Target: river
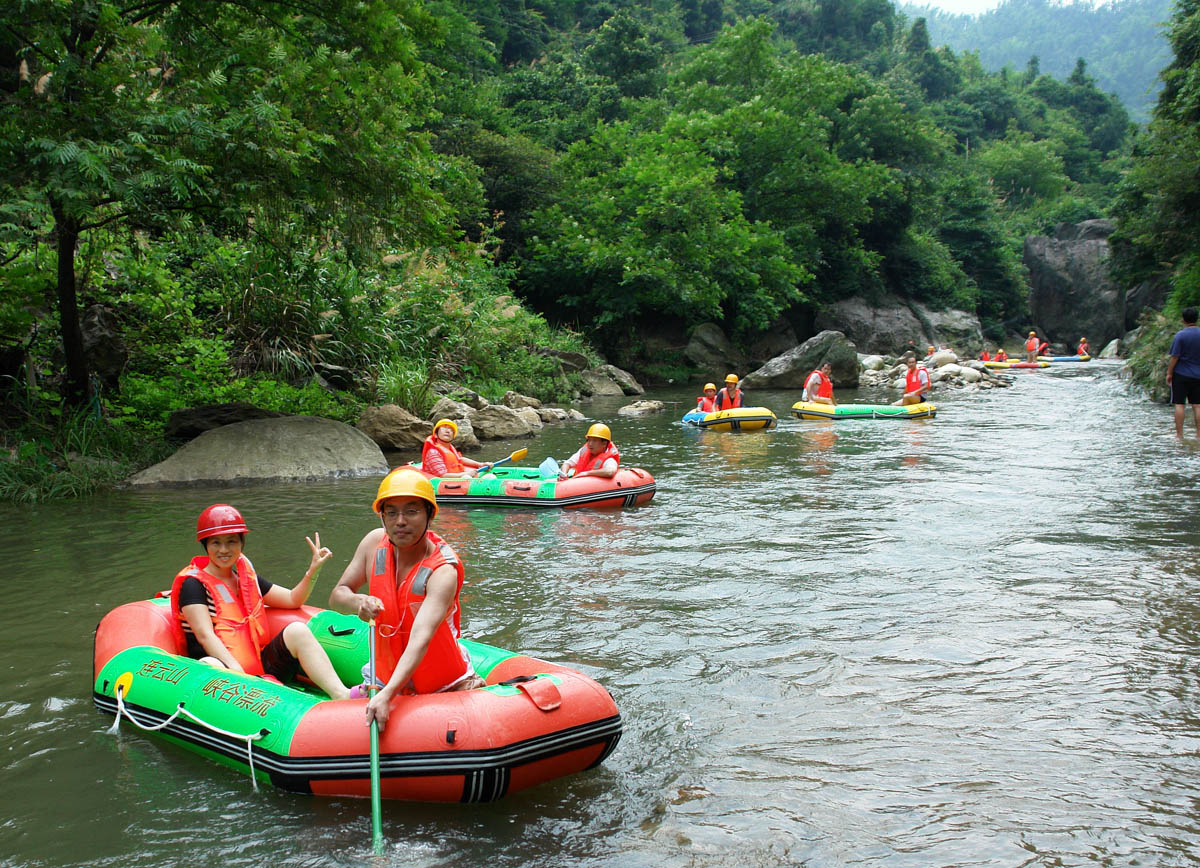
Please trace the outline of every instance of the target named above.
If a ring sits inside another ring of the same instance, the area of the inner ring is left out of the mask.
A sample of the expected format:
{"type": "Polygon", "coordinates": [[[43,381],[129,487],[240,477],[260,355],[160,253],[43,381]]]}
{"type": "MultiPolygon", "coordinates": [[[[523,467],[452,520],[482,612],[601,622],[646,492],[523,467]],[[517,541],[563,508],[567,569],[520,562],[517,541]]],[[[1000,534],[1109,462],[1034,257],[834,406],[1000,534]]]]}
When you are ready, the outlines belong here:
{"type": "MultiPolygon", "coordinates": [[[[753,393],[782,418],[776,430],[729,435],[679,427],[684,404],[656,417],[624,420],[614,399],[580,408],[611,425],[626,462],[648,468],[660,486],[650,506],[614,512],[443,509],[436,524],[467,562],[464,629],[470,637],[579,667],[609,687],[626,721],[623,741],[600,768],[483,805],[384,804],[385,856],[371,859],[369,803],[253,790],[246,777],[126,727],[116,736],[90,700],[93,629],[106,610],[162,589],[192,554],[195,516],[213,500],[238,504],[252,528],[246,549],[263,575],[291,584],[308,564],[304,535],[317,530],[335,553],[311,600],[321,606],[372,516],[373,480],[240,489],[118,493],[33,507],[0,506],[0,622],[3,626],[0,853],[1,866],[589,866],[955,866],[1194,865],[1200,862],[1200,604],[1200,530],[1196,502],[1200,447],[1174,438],[1169,409],[1129,395],[1117,365],[1095,362],[1016,374],[1010,390],[938,393],[936,420],[800,422],[787,414],[796,392],[753,393]]],[[[569,454],[582,440],[583,425],[555,426],[527,444],[489,443],[485,459],[528,444],[529,464],[569,454]]],[[[672,389],[648,396],[690,403],[694,389],[672,389]]]]}

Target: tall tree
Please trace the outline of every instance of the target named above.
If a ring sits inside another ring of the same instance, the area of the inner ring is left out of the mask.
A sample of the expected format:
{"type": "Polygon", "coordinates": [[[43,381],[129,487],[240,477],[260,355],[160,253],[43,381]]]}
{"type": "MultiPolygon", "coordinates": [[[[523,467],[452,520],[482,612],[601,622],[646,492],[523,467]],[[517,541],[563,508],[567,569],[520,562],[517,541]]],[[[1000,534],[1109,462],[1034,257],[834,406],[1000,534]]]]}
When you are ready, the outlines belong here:
{"type": "Polygon", "coordinates": [[[428,146],[412,125],[427,109],[426,69],[416,56],[421,42],[437,40],[437,27],[416,5],[376,0],[198,2],[182,0],[121,4],[107,0],[15,0],[0,8],[0,62],[14,74],[0,101],[0,200],[5,212],[2,240],[12,248],[44,242],[47,233],[58,255],[54,290],[66,364],[68,399],[78,404],[88,397],[89,377],[80,334],[76,261],[82,240],[94,229],[119,222],[154,230],[172,223],[207,220],[227,231],[266,231],[273,218],[322,228],[339,239],[357,239],[379,232],[420,239],[431,238],[442,219],[442,199],[435,190],[428,146]]]}

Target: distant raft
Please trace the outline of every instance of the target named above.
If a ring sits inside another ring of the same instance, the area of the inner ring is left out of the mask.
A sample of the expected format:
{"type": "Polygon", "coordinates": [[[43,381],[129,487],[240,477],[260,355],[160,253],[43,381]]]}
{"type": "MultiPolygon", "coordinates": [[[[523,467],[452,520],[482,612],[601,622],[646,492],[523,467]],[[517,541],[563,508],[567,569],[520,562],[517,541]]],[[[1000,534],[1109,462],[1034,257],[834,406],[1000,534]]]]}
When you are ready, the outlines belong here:
{"type": "Polygon", "coordinates": [[[1042,362],[1054,363],[1061,362],[1088,362],[1093,358],[1089,355],[1071,355],[1069,356],[1038,356],[1037,361],[1042,362]]]}
{"type": "Polygon", "coordinates": [[[697,410],[684,415],[683,422],[695,425],[703,429],[726,432],[735,431],[750,431],[768,429],[777,426],[777,417],[770,409],[763,407],[745,407],[714,412],[705,414],[697,410]]]}
{"type": "Polygon", "coordinates": [[[908,419],[931,418],[936,414],[936,406],[926,402],[902,406],[862,404],[849,404],[831,405],[815,402],[801,401],[794,404],[791,409],[792,413],[797,419],[806,420],[831,419],[908,419]]]}
{"type": "MultiPolygon", "coordinates": [[[[283,790],[322,796],[370,796],[370,745],[364,718],[365,699],[333,700],[296,681],[285,684],[213,666],[183,656],[182,640],[173,629],[168,599],[159,598],[122,604],[104,617],[94,634],[93,703],[104,714],[119,716],[119,727],[129,733],[140,729],[283,790]]],[[[380,740],[380,791],[382,798],[442,802],[483,802],[598,765],[616,747],[622,729],[620,713],[607,690],[581,671],[464,639],[460,643],[487,686],[474,690],[397,697],[380,740]]],[[[273,633],[295,620],[306,621],[345,684],[357,683],[368,656],[368,626],[356,617],[305,606],[295,610],[264,609],[273,633]]]]}
{"type": "Polygon", "coordinates": [[[441,478],[425,473],[434,486],[439,506],[490,506],[536,508],[614,508],[638,506],[649,502],[655,496],[656,484],[654,477],[642,468],[622,466],[613,478],[587,477],[560,479],[554,471],[508,465],[493,468],[494,478],[441,478]]]}
{"type": "Polygon", "coordinates": [[[1033,362],[1017,361],[987,361],[983,363],[985,367],[997,369],[1029,369],[1050,367],[1050,362],[1044,361],[1033,362]]]}

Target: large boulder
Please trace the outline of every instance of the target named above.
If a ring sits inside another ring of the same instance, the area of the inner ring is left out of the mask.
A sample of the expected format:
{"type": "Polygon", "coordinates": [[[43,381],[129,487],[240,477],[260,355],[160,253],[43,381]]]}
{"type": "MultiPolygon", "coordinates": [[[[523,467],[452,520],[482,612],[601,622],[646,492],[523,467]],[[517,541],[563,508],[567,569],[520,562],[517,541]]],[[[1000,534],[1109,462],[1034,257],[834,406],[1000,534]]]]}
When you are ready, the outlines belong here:
{"type": "Polygon", "coordinates": [[[759,367],[767,361],[799,345],[800,341],[792,325],[780,316],[765,331],[748,339],[746,364],[753,368],[759,367]]]}
{"type": "Polygon", "coordinates": [[[290,414],[259,408],[249,404],[240,402],[209,405],[176,411],[169,416],[164,431],[164,437],[169,440],[189,440],[208,430],[253,419],[288,417],[290,414]]]}
{"type": "Polygon", "coordinates": [[[1029,305],[1035,328],[1052,341],[1070,346],[1081,336],[1087,336],[1092,344],[1101,346],[1126,332],[1125,293],[1112,278],[1109,267],[1108,235],[1115,229],[1110,220],[1091,220],[1078,224],[1059,224],[1053,236],[1028,236],[1024,244],[1024,262],[1029,273],[1031,286],[1029,305]]]}
{"type": "Polygon", "coordinates": [[[959,310],[932,310],[917,302],[911,302],[911,309],[921,323],[932,345],[956,347],[963,352],[974,351],[983,345],[983,340],[981,324],[976,314],[959,310]]]}
{"type": "Polygon", "coordinates": [[[357,428],[382,448],[392,450],[407,450],[420,449],[425,439],[430,434],[431,424],[395,404],[385,404],[365,408],[356,424],[357,428]]]}
{"type": "Polygon", "coordinates": [[[611,364],[601,365],[597,370],[608,376],[621,387],[623,394],[628,395],[637,395],[644,394],[645,389],[630,373],[611,364]]]}
{"type": "Polygon", "coordinates": [[[736,351],[720,327],[712,323],[704,323],[697,326],[690,336],[684,352],[685,357],[701,370],[705,371],[726,372],[738,370],[744,366],[744,359],[740,353],[736,351]]]}
{"type": "Polygon", "coordinates": [[[741,383],[747,390],[757,388],[802,389],[809,374],[827,360],[832,366],[831,377],[836,388],[855,388],[859,382],[859,367],[857,351],[854,344],[840,332],[828,330],[822,332],[796,347],[772,359],[759,369],[747,375],[741,383]]]}
{"type": "Polygon", "coordinates": [[[471,412],[470,419],[476,436],[481,440],[509,439],[532,436],[533,432],[530,424],[517,410],[501,405],[487,405],[489,406],[471,412]]]}
{"type": "Polygon", "coordinates": [[[843,299],[828,306],[817,317],[815,321],[817,329],[838,331],[864,352],[891,355],[901,354],[911,341],[922,350],[933,341],[924,326],[908,305],[895,296],[885,296],[876,302],[860,297],[843,299]]]}
{"type": "Polygon", "coordinates": [[[648,400],[644,399],[622,407],[618,411],[618,415],[625,416],[639,416],[650,415],[664,411],[665,407],[664,402],[657,400],[648,400]]]}
{"type": "Polygon", "coordinates": [[[583,390],[585,394],[593,396],[620,396],[625,394],[624,389],[612,377],[600,370],[594,369],[590,369],[578,372],[583,384],[583,390]]]}
{"type": "MultiPolygon", "coordinates": [[[[1124,319],[1125,328],[1134,330],[1138,325],[1142,312],[1147,309],[1162,311],[1171,290],[1169,275],[1163,274],[1138,284],[1127,291],[1125,300],[1124,319]]],[[[1082,333],[1081,336],[1091,337],[1082,333]]]]}
{"type": "Polygon", "coordinates": [[[550,348],[540,347],[536,350],[539,354],[556,358],[560,363],[565,372],[578,372],[590,368],[590,360],[583,354],[569,351],[563,351],[550,348]]]}
{"type": "Polygon", "coordinates": [[[388,465],[379,446],[363,433],[341,422],[309,416],[291,416],[280,418],[247,420],[207,431],[196,437],[167,459],[134,475],[127,482],[133,486],[173,486],[246,484],[287,480],[300,481],[350,477],[382,476],[388,472],[388,465]]]}
{"type": "Polygon", "coordinates": [[[1122,349],[1122,340],[1119,338],[1115,338],[1103,347],[1099,355],[1099,359],[1117,359],[1121,357],[1122,349]]]}
{"type": "Polygon", "coordinates": [[[539,409],[542,405],[541,401],[535,398],[523,395],[514,391],[510,390],[505,393],[500,402],[503,405],[513,409],[530,408],[539,409]]]}

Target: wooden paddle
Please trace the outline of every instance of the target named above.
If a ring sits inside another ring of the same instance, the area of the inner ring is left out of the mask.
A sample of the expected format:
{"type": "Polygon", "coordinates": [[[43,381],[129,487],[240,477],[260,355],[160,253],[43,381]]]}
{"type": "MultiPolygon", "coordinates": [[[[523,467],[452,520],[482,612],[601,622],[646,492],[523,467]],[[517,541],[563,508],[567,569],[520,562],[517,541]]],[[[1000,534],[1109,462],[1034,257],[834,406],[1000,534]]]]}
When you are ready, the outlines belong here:
{"type": "Polygon", "coordinates": [[[500,465],[523,459],[528,453],[528,448],[522,448],[513,452],[508,456],[491,463],[477,469],[481,475],[500,465]]]}
{"type": "MultiPolygon", "coordinates": [[[[379,734],[378,723],[373,717],[370,726],[370,772],[373,850],[377,856],[383,853],[383,839],[381,817],[379,734]]],[[[369,664],[368,697],[374,697],[377,691],[375,643],[376,637],[376,622],[373,618],[369,622],[369,664]]]]}

